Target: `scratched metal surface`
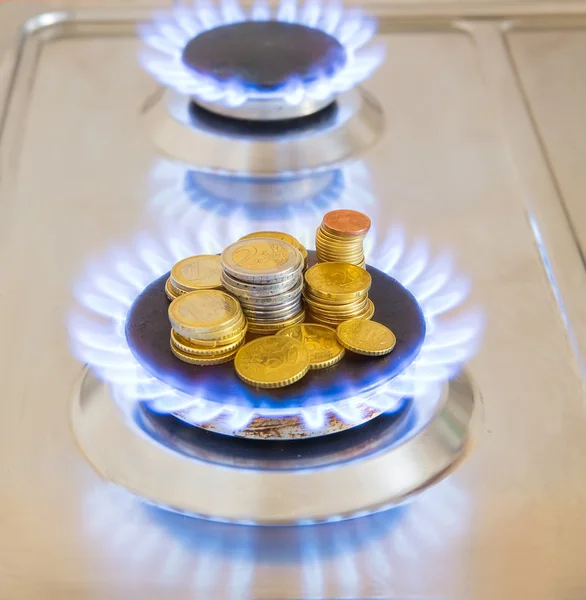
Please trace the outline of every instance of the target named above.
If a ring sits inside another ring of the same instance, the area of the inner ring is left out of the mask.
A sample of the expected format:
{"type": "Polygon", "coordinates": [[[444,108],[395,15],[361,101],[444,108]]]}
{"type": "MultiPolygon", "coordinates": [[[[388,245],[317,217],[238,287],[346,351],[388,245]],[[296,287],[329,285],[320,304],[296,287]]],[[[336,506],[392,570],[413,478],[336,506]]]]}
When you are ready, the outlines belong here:
{"type": "Polygon", "coordinates": [[[484,399],[484,425],[470,458],[453,475],[400,511],[342,523],[298,529],[263,529],[203,523],[149,509],[132,496],[103,482],[83,460],[69,431],[69,398],[82,367],[71,357],[65,324],[74,280],[87,261],[136,232],[155,227],[159,218],[152,175],[159,156],[144,130],[139,112],[154,83],[137,65],[135,24],[151,13],[127,1],[117,7],[80,8],[24,22],[46,9],[20,3],[0,7],[1,88],[4,109],[0,142],[0,258],[5,282],[0,300],[2,409],[0,425],[0,521],[0,596],[8,598],[192,598],[196,597],[297,598],[579,598],[586,595],[584,503],[586,499],[586,417],[584,413],[583,353],[586,342],[586,277],[581,253],[585,242],[583,211],[586,99],[581,71],[586,55],[585,2],[455,5],[377,4],[381,35],[389,45],[388,59],[366,86],[382,103],[387,123],[383,141],[364,157],[381,232],[400,221],[411,235],[427,238],[433,249],[451,245],[473,285],[473,299],[487,311],[485,344],[470,366],[484,399]]]}

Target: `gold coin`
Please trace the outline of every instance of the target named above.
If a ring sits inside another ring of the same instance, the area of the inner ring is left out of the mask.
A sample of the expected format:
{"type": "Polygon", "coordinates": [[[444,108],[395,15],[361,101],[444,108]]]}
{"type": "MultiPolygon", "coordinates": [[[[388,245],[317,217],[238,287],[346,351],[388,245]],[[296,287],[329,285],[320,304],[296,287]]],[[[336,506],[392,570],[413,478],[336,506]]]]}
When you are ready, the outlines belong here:
{"type": "Polygon", "coordinates": [[[245,323],[243,327],[241,327],[234,333],[228,336],[221,337],[217,338],[203,339],[201,337],[195,338],[188,338],[184,336],[181,336],[189,342],[203,348],[214,348],[221,347],[240,340],[245,337],[248,329],[247,323],[245,323]]]}
{"type": "Polygon", "coordinates": [[[304,261],[306,261],[308,256],[306,248],[294,237],[291,235],[283,232],[267,231],[259,231],[257,232],[253,232],[240,238],[240,240],[262,238],[278,239],[286,242],[290,244],[301,252],[304,261]]]}
{"type": "Polygon", "coordinates": [[[247,384],[261,388],[277,388],[287,386],[301,379],[308,372],[310,361],[309,351],[301,342],[286,336],[270,336],[257,339],[246,344],[238,350],[235,360],[235,366],[238,376],[247,384]]]}
{"type": "Polygon", "coordinates": [[[234,359],[234,358],[239,349],[235,349],[227,353],[221,355],[209,357],[200,356],[196,356],[187,353],[174,346],[173,342],[171,340],[170,347],[172,352],[176,357],[184,362],[194,365],[203,366],[212,366],[228,362],[234,359]]]}
{"type": "Polygon", "coordinates": [[[220,288],[222,284],[220,277],[222,270],[220,257],[215,255],[198,255],[183,259],[174,265],[171,272],[172,283],[178,288],[184,291],[192,291],[196,290],[220,288]]]}
{"type": "Polygon", "coordinates": [[[245,334],[241,334],[241,337],[235,341],[225,344],[213,347],[209,347],[201,345],[196,341],[193,341],[180,335],[172,329],[171,332],[171,342],[177,349],[184,353],[196,356],[210,357],[225,354],[240,347],[244,342],[245,334]]]}
{"type": "Polygon", "coordinates": [[[263,238],[257,238],[238,241],[224,249],[221,255],[222,266],[233,278],[252,283],[268,283],[281,281],[287,279],[302,267],[303,261],[301,254],[295,247],[288,243],[277,239],[263,238]]]}
{"type": "Polygon", "coordinates": [[[338,343],[335,329],[324,325],[304,323],[290,326],[277,333],[276,336],[287,336],[302,342],[309,351],[310,355],[310,363],[309,368],[312,370],[326,368],[338,363],[344,356],[344,348],[338,343]]]}
{"type": "Polygon", "coordinates": [[[216,341],[220,342],[220,345],[233,341],[245,330],[247,323],[247,319],[242,313],[237,322],[225,328],[212,331],[212,332],[201,333],[199,332],[192,336],[185,336],[179,331],[176,332],[199,343],[205,341],[216,341]]]}
{"type": "Polygon", "coordinates": [[[370,274],[363,269],[353,264],[341,262],[325,262],[312,266],[305,274],[305,281],[312,295],[322,298],[337,300],[349,300],[357,298],[369,290],[371,283],[370,274]]]}
{"type": "Polygon", "coordinates": [[[165,293],[168,299],[171,301],[175,300],[180,294],[175,291],[171,283],[170,279],[167,279],[167,280],[165,284],[165,293]]]}
{"type": "Polygon", "coordinates": [[[225,329],[236,323],[243,315],[239,304],[236,299],[224,292],[216,290],[199,290],[186,293],[174,300],[169,307],[169,318],[173,327],[177,332],[185,337],[194,338],[200,333],[210,333],[225,329]]]}
{"type": "Polygon", "coordinates": [[[377,322],[359,319],[352,319],[339,325],[337,329],[337,337],[340,344],[350,351],[360,354],[370,356],[379,356],[387,354],[391,352],[395,346],[396,342],[396,338],[393,332],[385,326],[377,322]]]}

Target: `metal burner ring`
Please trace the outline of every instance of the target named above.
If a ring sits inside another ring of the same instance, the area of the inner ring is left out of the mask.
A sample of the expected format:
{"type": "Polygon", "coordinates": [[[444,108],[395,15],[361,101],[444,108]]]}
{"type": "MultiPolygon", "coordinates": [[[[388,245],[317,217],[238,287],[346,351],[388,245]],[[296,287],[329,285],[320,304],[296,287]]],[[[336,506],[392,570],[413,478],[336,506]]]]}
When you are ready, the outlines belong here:
{"type": "MultiPolygon", "coordinates": [[[[436,409],[429,420],[415,429],[411,428],[398,438],[383,438],[379,447],[368,446],[363,454],[357,453],[349,460],[344,456],[333,456],[327,465],[304,468],[291,469],[269,470],[253,461],[245,468],[193,458],[176,449],[171,450],[146,434],[136,421],[124,417],[106,386],[90,373],[85,371],[74,392],[72,411],[72,427],[79,446],[93,467],[107,480],[122,486],[153,504],[181,513],[213,520],[267,525],[306,524],[360,516],[399,505],[450,473],[464,455],[478,424],[477,393],[466,373],[446,384],[436,409]]],[[[303,443],[316,444],[314,439],[303,443]]],[[[415,402],[411,410],[418,410],[415,402]]]]}

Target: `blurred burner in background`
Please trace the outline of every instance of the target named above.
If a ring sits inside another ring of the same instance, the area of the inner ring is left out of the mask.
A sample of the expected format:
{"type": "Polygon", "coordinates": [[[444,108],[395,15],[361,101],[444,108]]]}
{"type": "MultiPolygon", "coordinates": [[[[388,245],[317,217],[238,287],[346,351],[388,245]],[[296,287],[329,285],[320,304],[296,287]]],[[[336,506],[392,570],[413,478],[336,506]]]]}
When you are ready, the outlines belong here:
{"type": "MultiPolygon", "coordinates": [[[[287,99],[287,94],[302,94],[305,87],[319,80],[333,77],[346,62],[346,51],[339,41],[321,30],[297,24],[274,21],[259,22],[245,22],[222,26],[207,31],[191,39],[183,50],[182,60],[186,68],[200,77],[210,78],[229,87],[234,81],[255,91],[259,95],[273,95],[281,89],[285,95],[285,101],[275,98],[273,102],[263,100],[263,111],[259,110],[256,118],[263,120],[289,119],[314,114],[333,102],[333,98],[329,95],[320,100],[307,101],[293,106],[287,99]]],[[[219,114],[238,117],[241,111],[196,99],[197,104],[219,114]]],[[[249,120],[256,116],[248,111],[249,120]]]]}
{"type": "Polygon", "coordinates": [[[196,8],[177,6],[141,29],[143,41],[152,49],[142,56],[143,65],[159,82],[192,99],[197,105],[217,114],[236,119],[264,121],[280,121],[313,115],[333,103],[338,95],[351,89],[370,76],[383,60],[384,52],[381,46],[363,47],[373,38],[377,22],[356,10],[345,10],[339,5],[323,6],[310,0],[303,7],[290,0],[283,0],[274,15],[265,3],[256,1],[248,17],[236,0],[226,0],[217,7],[211,3],[202,3],[196,8]]]}

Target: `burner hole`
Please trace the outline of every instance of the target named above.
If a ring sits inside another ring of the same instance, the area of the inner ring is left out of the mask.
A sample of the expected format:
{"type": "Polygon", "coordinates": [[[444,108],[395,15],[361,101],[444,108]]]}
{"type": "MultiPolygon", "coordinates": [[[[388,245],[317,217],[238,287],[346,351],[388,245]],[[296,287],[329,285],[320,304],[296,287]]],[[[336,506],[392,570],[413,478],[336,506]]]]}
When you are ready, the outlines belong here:
{"type": "Polygon", "coordinates": [[[284,135],[305,133],[313,129],[323,128],[336,119],[338,108],[337,102],[334,101],[315,113],[305,116],[280,120],[249,120],[229,117],[220,115],[198,105],[195,101],[191,101],[189,108],[189,113],[192,125],[218,133],[230,136],[267,137],[275,137],[284,135]]]}

